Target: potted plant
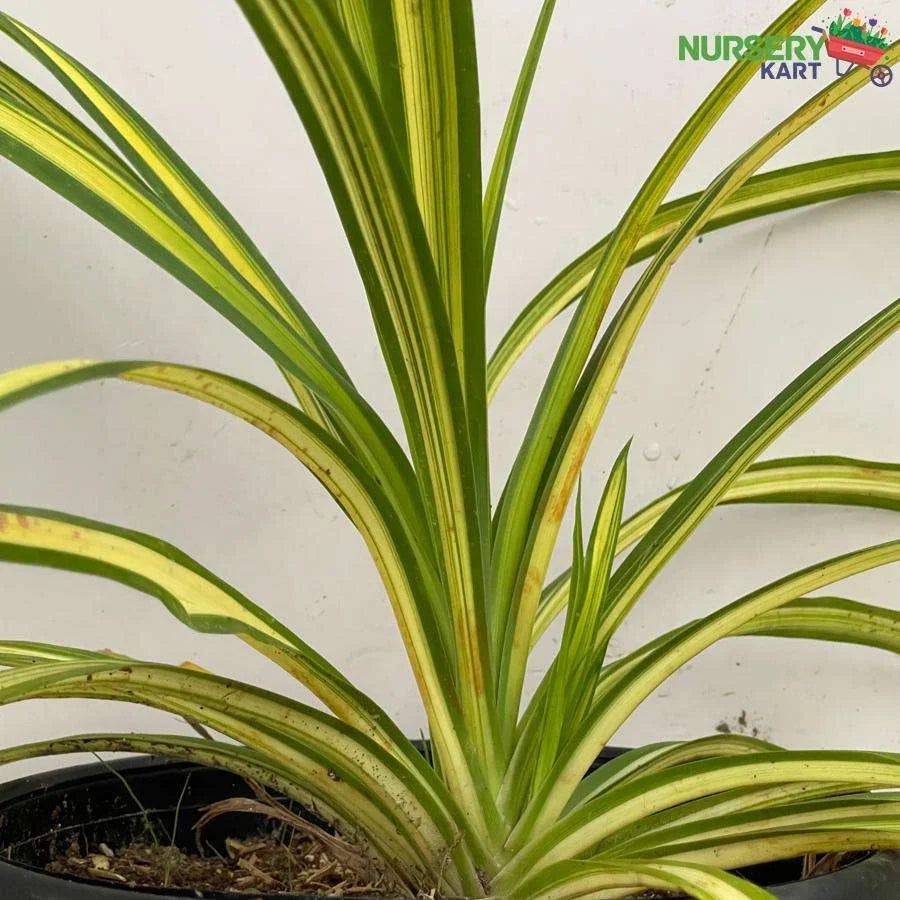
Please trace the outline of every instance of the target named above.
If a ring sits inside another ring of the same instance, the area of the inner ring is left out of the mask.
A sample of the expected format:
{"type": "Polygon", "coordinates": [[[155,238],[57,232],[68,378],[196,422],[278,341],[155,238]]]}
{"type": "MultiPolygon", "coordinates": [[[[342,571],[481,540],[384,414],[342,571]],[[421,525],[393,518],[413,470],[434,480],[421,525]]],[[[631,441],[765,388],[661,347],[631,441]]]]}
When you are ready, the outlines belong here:
{"type": "MultiPolygon", "coordinates": [[[[310,830],[340,857],[374,868],[386,889],[407,895],[526,898],[620,897],[651,890],[708,898],[798,897],[804,885],[769,890],[753,883],[755,865],[803,857],[813,869],[825,854],[889,850],[900,845],[900,756],[883,752],[787,750],[735,733],[653,744],[593,765],[619,727],[664,680],[718,640],[748,634],[854,642],[894,652],[900,647],[897,613],[817,593],[842,578],[900,560],[900,540],[857,549],[789,574],[616,660],[606,659],[610,640],[646,588],[714,507],[721,503],[786,501],[900,508],[900,467],[820,455],[757,462],[773,440],[900,325],[900,299],[892,302],[803,370],[682,486],[624,519],[629,444],[624,441],[596,509],[583,509],[577,490],[581,466],[639,329],[673,264],[696,235],[737,221],[860,192],[898,187],[898,152],[825,160],[756,175],[777,151],[869,82],[863,68],[829,84],[737,158],[702,193],[663,203],[687,161],[756,70],[745,62],[730,69],[680,131],[610,235],[562,271],[526,307],[488,362],[485,345],[485,301],[501,208],[519,128],[554,4],[545,0],[483,193],[472,4],[460,1],[369,3],[364,0],[238,0],[294,103],[320,162],[359,269],[402,416],[408,452],[369,405],[316,325],[223,205],[140,115],[77,60],[20,22],[2,15],[0,28],[49,69],[94,122],[89,128],[15,70],[0,69],[0,152],[137,247],[232,322],[281,369],[297,400],[291,403],[227,374],[167,362],[71,360],[43,363],[0,375],[0,407],[91,380],[115,378],[176,392],[224,409],[278,441],[324,485],[360,532],[378,566],[428,717],[428,754],[413,745],[378,706],[295,633],[193,559],[159,538],[52,510],[0,505],[0,558],[113,578],[157,598],[190,629],[238,636],[311,689],[329,713],[218,674],[87,650],[8,640],[0,645],[0,703],[39,698],[102,698],[143,704],[183,716],[199,735],[85,734],[0,750],[0,762],[78,751],[137,751],[211,767],[221,774],[211,798],[310,830]],[[488,464],[487,400],[533,335],[569,304],[576,304],[505,486],[491,485],[488,464]],[[565,622],[556,658],[521,714],[525,670],[534,642],[564,612],[565,622]],[[548,570],[565,511],[575,501],[571,570],[551,580],[548,570]],[[601,322],[627,266],[651,259],[604,331],[601,322]],[[270,792],[302,805],[323,820],[307,826],[270,792]]],[[[34,789],[8,788],[0,812],[0,842],[25,820],[50,833],[71,808],[123,780],[146,828],[153,824],[146,798],[169,811],[173,848],[188,788],[184,770],[139,762],[118,770],[49,776],[34,789]],[[52,790],[66,801],[40,806],[52,790]],[[156,779],[141,796],[140,778],[156,779]]],[[[127,897],[100,857],[88,864],[89,885],[0,863],[3,896],[127,897]]],[[[817,896],[876,897],[876,875],[895,897],[899,882],[889,854],[808,883],[817,896]]],[[[793,34],[821,4],[800,0],[775,20],[765,34],[793,34]]],[[[884,51],[885,65],[900,57],[895,43],[884,51]]]]}

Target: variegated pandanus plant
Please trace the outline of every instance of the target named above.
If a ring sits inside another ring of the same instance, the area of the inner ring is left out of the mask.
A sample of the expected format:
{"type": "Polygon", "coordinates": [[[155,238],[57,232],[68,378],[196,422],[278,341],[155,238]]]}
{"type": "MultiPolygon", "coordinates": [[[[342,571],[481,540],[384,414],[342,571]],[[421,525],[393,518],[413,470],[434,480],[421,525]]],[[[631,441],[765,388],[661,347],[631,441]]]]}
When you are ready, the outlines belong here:
{"type": "MultiPolygon", "coordinates": [[[[211,672],[59,646],[10,640],[0,645],[0,702],[40,698],[103,698],[144,704],[202,723],[213,738],[169,734],[83,734],[2,750],[0,762],[77,751],[145,751],[223,767],[324,811],[342,833],[359,837],[409,895],[523,898],[620,897],[648,887],[716,899],[772,896],[731,872],[751,864],[810,853],[900,846],[900,757],[885,752],[789,750],[733,733],[635,748],[584,777],[608,741],[661,682],[717,641],[740,634],[842,641],[898,652],[900,625],[896,612],[820,593],[839,579],[900,560],[900,540],[859,548],[791,573],[610,662],[608,643],[656,576],[717,504],[772,502],[846,504],[900,510],[900,466],[840,457],[809,456],[757,461],[777,436],[900,326],[900,301],[894,300],[801,372],[680,487],[624,520],[628,444],[613,465],[598,507],[582,522],[578,475],[636,337],[671,268],[695,236],[732,223],[849,195],[900,188],[900,151],[836,158],[755,174],[782,148],[869,83],[865,68],[829,83],[732,162],[700,193],[665,202],[676,180],[722,114],[757,72],[754,64],[739,61],[724,75],[678,133],[612,231],[538,291],[489,357],[486,351],[485,310],[498,226],[516,141],[555,3],[543,2],[486,182],[482,184],[478,76],[471,0],[237,0],[294,105],[317,156],[359,271],[404,425],[396,436],[373,409],[309,314],[210,189],[124,99],[64,50],[9,16],[0,17],[1,30],[47,68],[87,114],[79,119],[16,71],[0,69],[0,152],[136,247],[227,318],[280,368],[295,399],[291,403],[227,374],[168,362],[68,360],[38,364],[0,375],[0,404],[5,407],[86,381],[116,378],[186,395],[236,415],[279,443],[326,488],[365,540],[381,576],[425,710],[433,760],[427,761],[381,708],[287,626],[164,539],[53,510],[0,506],[0,555],[5,560],[101,575],[156,597],[189,629],[237,636],[291,674],[322,703],[316,707],[211,672]],[[505,484],[490,483],[488,401],[523,350],[548,322],[574,306],[505,484]],[[556,617],[566,615],[555,660],[526,704],[522,687],[531,649],[556,617]],[[565,511],[577,507],[570,571],[547,575],[565,511]],[[605,328],[600,328],[627,267],[648,263],[605,328]]],[[[822,5],[798,0],[769,25],[765,34],[792,34],[822,5]]],[[[897,63],[900,47],[893,44],[882,62],[897,63]]]]}

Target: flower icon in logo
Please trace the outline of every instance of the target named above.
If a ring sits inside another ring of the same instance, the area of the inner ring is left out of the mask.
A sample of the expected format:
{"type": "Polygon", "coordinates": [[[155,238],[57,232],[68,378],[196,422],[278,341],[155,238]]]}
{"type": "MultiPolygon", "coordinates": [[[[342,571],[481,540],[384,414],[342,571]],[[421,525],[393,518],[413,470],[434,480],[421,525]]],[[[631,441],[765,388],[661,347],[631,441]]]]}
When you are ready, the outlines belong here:
{"type": "Polygon", "coordinates": [[[851,8],[845,6],[842,11],[829,25],[827,29],[814,26],[813,30],[823,35],[827,55],[835,60],[836,70],[839,76],[846,75],[855,65],[868,68],[871,82],[878,87],[884,87],[891,83],[893,75],[890,65],[880,61],[890,46],[887,26],[883,26],[878,30],[879,18],[874,15],[865,17],[858,13],[854,14],[851,8]],[[841,61],[850,64],[841,70],[841,61]]]}

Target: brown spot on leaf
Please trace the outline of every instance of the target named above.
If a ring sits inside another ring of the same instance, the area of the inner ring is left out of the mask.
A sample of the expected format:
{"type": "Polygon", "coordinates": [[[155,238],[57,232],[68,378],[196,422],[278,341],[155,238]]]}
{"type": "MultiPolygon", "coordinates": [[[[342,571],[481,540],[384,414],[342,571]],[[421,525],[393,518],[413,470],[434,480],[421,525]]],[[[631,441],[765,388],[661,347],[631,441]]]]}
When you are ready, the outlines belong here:
{"type": "Polygon", "coordinates": [[[594,431],[590,426],[581,425],[572,439],[571,448],[571,458],[564,476],[562,488],[554,493],[548,506],[548,514],[552,522],[557,523],[561,521],[563,517],[586,455],[594,435],[594,431]]]}
{"type": "Polygon", "coordinates": [[[18,523],[21,528],[26,529],[29,527],[29,520],[25,515],[20,513],[16,517],[18,523]]]}
{"type": "Polygon", "coordinates": [[[548,514],[551,521],[557,523],[561,521],[567,505],[567,496],[566,492],[554,492],[551,498],[548,508],[548,514]]]}
{"type": "Polygon", "coordinates": [[[527,570],[523,594],[527,594],[533,591],[540,591],[543,586],[543,574],[541,568],[536,566],[530,566],[527,570]]]}

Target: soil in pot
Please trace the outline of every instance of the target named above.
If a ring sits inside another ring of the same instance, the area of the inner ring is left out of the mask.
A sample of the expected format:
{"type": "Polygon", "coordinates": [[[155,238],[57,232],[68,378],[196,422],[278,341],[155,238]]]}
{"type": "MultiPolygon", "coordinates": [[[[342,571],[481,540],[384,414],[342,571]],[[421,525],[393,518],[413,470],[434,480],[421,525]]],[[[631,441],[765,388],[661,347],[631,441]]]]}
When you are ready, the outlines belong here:
{"type": "Polygon", "coordinates": [[[397,896],[395,886],[358,847],[339,838],[309,810],[294,810],[288,801],[268,795],[229,772],[163,761],[150,766],[145,758],[118,762],[113,767],[84,767],[86,778],[70,780],[63,769],[56,784],[27,795],[0,810],[0,832],[3,836],[2,857],[29,868],[110,887],[144,890],[167,897],[299,897],[322,896],[369,897],[397,896]]]}
{"type": "Polygon", "coordinates": [[[67,853],[56,858],[46,867],[49,873],[109,882],[131,888],[140,887],[198,891],[202,894],[221,893],[284,895],[320,894],[326,896],[382,896],[389,893],[389,883],[376,873],[366,875],[334,854],[320,840],[297,833],[287,825],[281,832],[244,839],[228,838],[225,842],[225,853],[186,853],[177,846],[138,842],[114,849],[104,842],[98,848],[83,848],[77,839],[73,840],[67,853]]]}

